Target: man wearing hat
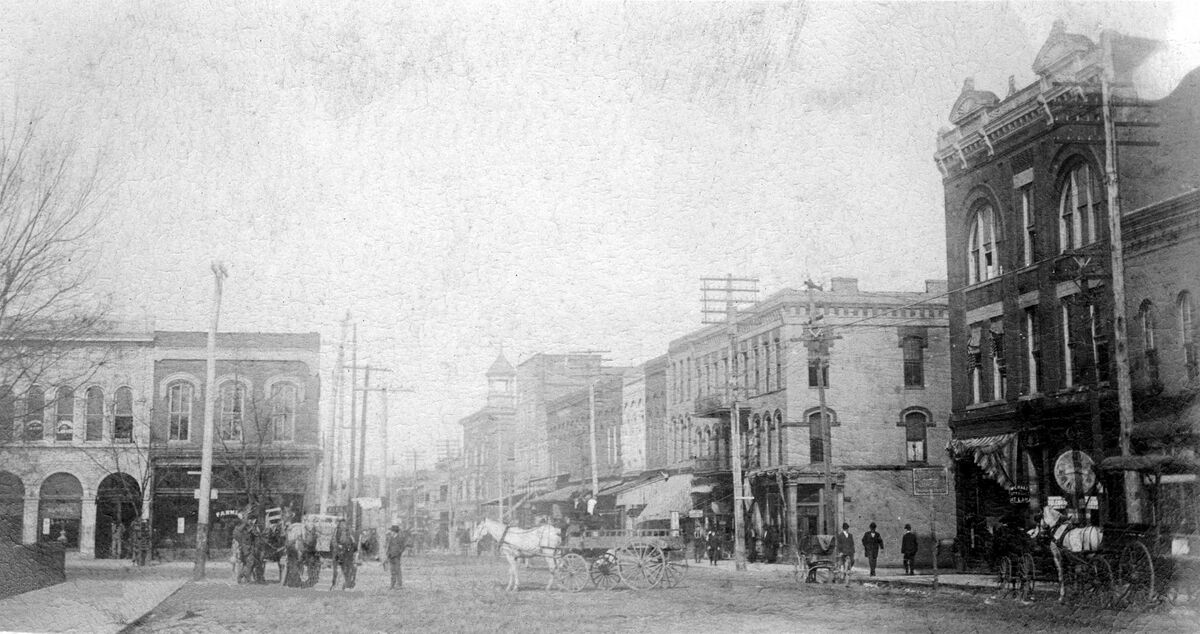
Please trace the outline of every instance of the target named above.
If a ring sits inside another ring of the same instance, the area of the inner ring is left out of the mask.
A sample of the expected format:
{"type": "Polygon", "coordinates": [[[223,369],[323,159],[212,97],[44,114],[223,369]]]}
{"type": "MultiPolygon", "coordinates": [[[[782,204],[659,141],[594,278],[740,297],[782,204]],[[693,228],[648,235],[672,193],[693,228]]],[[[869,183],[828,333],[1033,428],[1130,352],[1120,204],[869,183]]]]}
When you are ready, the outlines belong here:
{"type": "Polygon", "coordinates": [[[902,538],[901,545],[901,551],[906,575],[914,575],[914,560],[918,549],[918,545],[916,536],[911,529],[911,525],[907,524],[904,527],[905,532],[902,538]]]}
{"type": "Polygon", "coordinates": [[[402,588],[401,558],[404,551],[408,546],[408,535],[401,532],[399,525],[391,525],[386,538],[386,554],[391,575],[391,589],[402,588]]]}
{"type": "Polygon", "coordinates": [[[869,567],[869,576],[873,577],[876,576],[876,565],[879,551],[883,549],[883,541],[880,535],[876,530],[876,524],[872,521],[869,526],[869,531],[863,534],[862,538],[863,552],[868,561],[869,567]]]}

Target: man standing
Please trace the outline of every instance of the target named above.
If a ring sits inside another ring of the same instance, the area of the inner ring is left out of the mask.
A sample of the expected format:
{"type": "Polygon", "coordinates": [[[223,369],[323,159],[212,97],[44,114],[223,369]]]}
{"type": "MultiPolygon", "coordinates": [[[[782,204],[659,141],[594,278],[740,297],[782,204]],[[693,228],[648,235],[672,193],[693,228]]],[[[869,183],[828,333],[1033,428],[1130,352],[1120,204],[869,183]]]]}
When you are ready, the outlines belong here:
{"type": "Polygon", "coordinates": [[[849,573],[853,563],[855,550],[853,537],[849,530],[849,523],[843,523],[841,532],[837,533],[836,540],[837,562],[839,568],[846,574],[846,583],[849,584],[849,573]]]}
{"type": "Polygon", "coordinates": [[[916,535],[911,532],[911,525],[907,524],[904,526],[905,532],[902,538],[901,551],[906,575],[914,575],[914,561],[918,548],[916,535]]]}
{"type": "Polygon", "coordinates": [[[869,576],[873,577],[876,576],[876,568],[877,558],[880,550],[883,550],[883,542],[881,536],[876,530],[876,525],[873,521],[869,526],[869,530],[862,536],[862,543],[864,548],[864,552],[869,564],[869,576]]]}
{"type": "Polygon", "coordinates": [[[400,531],[400,526],[392,525],[386,539],[386,556],[391,575],[391,582],[390,589],[402,588],[402,580],[401,561],[404,550],[408,547],[408,536],[400,531]]]}

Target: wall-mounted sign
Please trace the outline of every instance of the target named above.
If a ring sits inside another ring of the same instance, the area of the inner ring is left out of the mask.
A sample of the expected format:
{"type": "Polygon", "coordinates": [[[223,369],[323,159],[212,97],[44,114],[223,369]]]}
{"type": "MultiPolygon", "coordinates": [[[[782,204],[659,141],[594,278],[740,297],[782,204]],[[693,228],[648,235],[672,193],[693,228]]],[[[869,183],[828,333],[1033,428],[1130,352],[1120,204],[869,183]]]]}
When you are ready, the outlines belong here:
{"type": "Polygon", "coordinates": [[[186,523],[184,517],[177,517],[177,534],[185,534],[185,529],[186,523]]]}
{"type": "Polygon", "coordinates": [[[46,535],[50,535],[51,523],[51,518],[43,518],[42,534],[46,535]]]}
{"type": "Polygon", "coordinates": [[[702,519],[704,516],[704,509],[693,509],[688,512],[688,517],[695,519],[702,519]]]}
{"type": "Polygon", "coordinates": [[[1015,505],[1028,504],[1030,497],[1029,487],[1024,485],[1013,485],[1009,490],[1009,498],[1011,504],[1015,505]]]}
{"type": "MultiPolygon", "coordinates": [[[[214,488],[210,488],[210,500],[214,500],[218,499],[218,489],[214,488]]],[[[195,499],[200,500],[200,489],[194,489],[193,495],[195,499]]]]}
{"type": "Polygon", "coordinates": [[[948,495],[948,478],[946,470],[941,467],[921,467],[912,469],[913,487],[913,495],[922,496],[948,495]]]}

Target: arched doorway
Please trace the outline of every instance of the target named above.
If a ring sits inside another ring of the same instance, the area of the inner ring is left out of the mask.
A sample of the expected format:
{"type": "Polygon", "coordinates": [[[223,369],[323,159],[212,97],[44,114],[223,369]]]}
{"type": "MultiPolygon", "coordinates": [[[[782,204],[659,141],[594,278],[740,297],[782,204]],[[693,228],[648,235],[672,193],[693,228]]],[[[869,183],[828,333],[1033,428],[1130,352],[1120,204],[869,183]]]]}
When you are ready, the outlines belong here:
{"type": "Polygon", "coordinates": [[[40,541],[57,541],[61,535],[65,535],[67,549],[75,549],[79,548],[79,539],[82,508],[82,486],[75,476],[60,472],[47,477],[40,488],[39,519],[38,529],[40,541]]]}
{"type": "Polygon", "coordinates": [[[128,553],[128,538],[130,525],[133,520],[139,517],[141,508],[141,490],[136,480],[126,473],[113,473],[104,478],[97,489],[96,501],[97,507],[95,532],[95,553],[97,558],[121,558],[128,553]],[[120,540],[113,539],[115,529],[120,531],[120,540]]]}
{"type": "Polygon", "coordinates": [[[18,544],[22,543],[22,537],[24,506],[24,485],[17,475],[4,471],[0,471],[0,540],[5,543],[18,544]]]}

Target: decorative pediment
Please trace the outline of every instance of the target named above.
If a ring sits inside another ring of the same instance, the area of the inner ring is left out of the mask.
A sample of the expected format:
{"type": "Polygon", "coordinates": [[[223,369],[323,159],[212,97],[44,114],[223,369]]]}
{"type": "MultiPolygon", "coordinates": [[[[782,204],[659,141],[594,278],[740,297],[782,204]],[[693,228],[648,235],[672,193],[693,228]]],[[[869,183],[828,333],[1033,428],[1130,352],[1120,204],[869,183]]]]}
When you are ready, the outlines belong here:
{"type": "Polygon", "coordinates": [[[994,107],[999,101],[998,97],[993,93],[986,91],[978,91],[974,89],[973,78],[967,78],[964,82],[963,88],[951,111],[950,120],[954,125],[959,125],[964,121],[977,113],[994,107]]]}
{"type": "Polygon", "coordinates": [[[1046,76],[1070,60],[1086,56],[1095,50],[1096,46],[1088,37],[1078,34],[1066,33],[1063,20],[1056,20],[1046,41],[1039,51],[1032,66],[1032,70],[1040,76],[1046,76]]]}

